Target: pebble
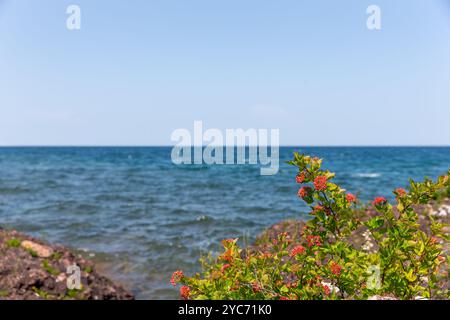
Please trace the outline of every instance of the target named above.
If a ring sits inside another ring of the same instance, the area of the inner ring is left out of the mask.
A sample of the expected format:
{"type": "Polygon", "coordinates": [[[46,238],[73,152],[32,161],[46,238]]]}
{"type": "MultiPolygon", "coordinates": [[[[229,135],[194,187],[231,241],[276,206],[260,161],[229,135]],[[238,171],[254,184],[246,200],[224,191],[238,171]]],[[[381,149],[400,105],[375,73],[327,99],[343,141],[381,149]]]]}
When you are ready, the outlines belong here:
{"type": "Polygon", "coordinates": [[[34,252],[41,258],[48,258],[53,254],[53,250],[49,247],[27,240],[23,240],[21,244],[22,247],[28,250],[32,250],[34,252]]]}

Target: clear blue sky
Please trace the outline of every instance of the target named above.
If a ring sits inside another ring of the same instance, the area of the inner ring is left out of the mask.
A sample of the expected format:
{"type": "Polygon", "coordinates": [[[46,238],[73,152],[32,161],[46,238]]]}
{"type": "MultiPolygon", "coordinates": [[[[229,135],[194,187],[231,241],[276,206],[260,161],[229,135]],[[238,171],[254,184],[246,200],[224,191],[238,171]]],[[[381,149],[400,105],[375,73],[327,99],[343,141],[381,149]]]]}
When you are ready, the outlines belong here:
{"type": "Polygon", "coordinates": [[[102,0],[27,0],[0,0],[0,145],[171,145],[170,134],[177,128],[192,128],[194,120],[203,120],[206,128],[279,128],[281,143],[285,145],[450,145],[450,3],[445,0],[328,0],[141,0],[126,1],[102,0]],[[366,7],[371,4],[379,5],[382,11],[382,31],[369,31],[366,27],[366,7]],[[82,29],[77,31],[66,30],[66,6],[78,3],[82,12],[82,29]]]}

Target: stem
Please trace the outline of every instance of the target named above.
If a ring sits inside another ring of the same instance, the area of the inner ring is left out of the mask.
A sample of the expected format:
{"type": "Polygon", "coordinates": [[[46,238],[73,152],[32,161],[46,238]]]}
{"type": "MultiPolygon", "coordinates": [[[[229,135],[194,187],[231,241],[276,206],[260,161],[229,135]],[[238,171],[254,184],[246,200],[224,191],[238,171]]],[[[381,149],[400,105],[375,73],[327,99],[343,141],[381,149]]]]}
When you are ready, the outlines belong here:
{"type": "Polygon", "coordinates": [[[330,210],[333,215],[334,219],[335,217],[337,233],[333,232],[334,236],[335,234],[336,240],[340,238],[341,238],[341,233],[340,228],[339,228],[337,223],[338,221],[337,213],[335,213],[331,206],[331,203],[328,198],[325,192],[323,191],[321,191],[321,192],[325,199],[327,203],[327,205],[326,207],[330,210]]]}

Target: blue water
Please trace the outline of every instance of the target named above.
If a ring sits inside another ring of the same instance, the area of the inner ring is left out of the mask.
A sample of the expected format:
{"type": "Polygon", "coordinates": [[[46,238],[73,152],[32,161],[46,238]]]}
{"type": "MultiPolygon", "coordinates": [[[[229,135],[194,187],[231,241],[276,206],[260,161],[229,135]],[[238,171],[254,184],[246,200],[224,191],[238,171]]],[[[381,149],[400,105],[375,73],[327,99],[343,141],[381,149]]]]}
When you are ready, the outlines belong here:
{"type": "MultiPolygon", "coordinates": [[[[279,173],[274,176],[260,176],[258,166],[241,165],[189,166],[179,167],[172,164],[170,157],[171,149],[165,147],[131,148],[0,148],[0,224],[58,243],[95,254],[94,261],[106,267],[105,272],[111,277],[123,283],[142,299],[176,298],[178,293],[169,286],[169,279],[173,270],[181,269],[190,274],[198,269],[197,260],[201,253],[216,252],[220,239],[232,237],[245,237],[250,241],[265,228],[283,219],[304,217],[305,208],[296,195],[295,168],[282,164],[279,173]]],[[[324,158],[325,167],[337,173],[336,182],[366,201],[376,196],[390,196],[393,189],[407,184],[408,178],[423,179],[424,176],[435,177],[446,172],[450,166],[450,148],[353,148],[349,147],[299,148],[286,147],[280,150],[280,163],[289,160],[294,150],[299,150],[324,158]]]]}

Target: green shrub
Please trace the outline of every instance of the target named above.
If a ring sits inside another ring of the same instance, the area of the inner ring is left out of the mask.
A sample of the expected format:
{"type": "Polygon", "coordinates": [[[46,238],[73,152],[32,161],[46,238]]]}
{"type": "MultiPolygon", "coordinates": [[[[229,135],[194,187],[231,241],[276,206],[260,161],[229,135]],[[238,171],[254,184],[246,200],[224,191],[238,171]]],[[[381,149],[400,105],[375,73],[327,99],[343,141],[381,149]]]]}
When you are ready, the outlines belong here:
{"type": "Polygon", "coordinates": [[[6,246],[12,248],[16,248],[20,247],[21,243],[20,239],[12,238],[10,239],[5,242],[6,246]]]}
{"type": "Polygon", "coordinates": [[[372,204],[372,214],[367,214],[368,210],[358,210],[358,201],[355,196],[333,183],[334,173],[320,169],[323,160],[295,153],[290,164],[298,168],[296,182],[302,186],[298,193],[299,197],[309,205],[311,218],[301,232],[301,238],[294,241],[285,233],[280,233],[267,250],[242,249],[237,244],[237,239],[229,239],[222,242],[225,251],[216,258],[202,259],[203,272],[190,277],[177,270],[173,275],[171,281],[173,285],[181,283],[180,293],[183,298],[198,299],[366,299],[373,295],[392,295],[401,299],[413,299],[418,296],[426,298],[449,298],[446,289],[438,286],[443,276],[448,282],[448,272],[442,276],[442,268],[449,264],[440,242],[443,238],[447,242],[449,237],[441,232],[443,225],[428,217],[431,221],[430,234],[420,230],[415,205],[430,203],[440,193],[449,189],[448,175],[440,177],[434,182],[428,179],[421,183],[410,181],[409,191],[400,188],[395,190],[396,202],[395,209],[384,197],[376,197],[372,204]],[[352,241],[357,230],[363,230],[375,242],[371,250],[352,241]]]}

